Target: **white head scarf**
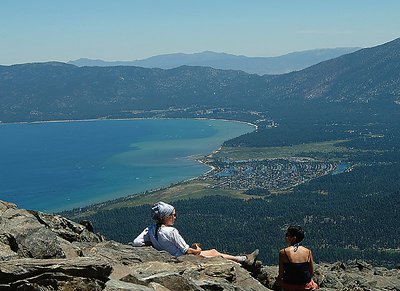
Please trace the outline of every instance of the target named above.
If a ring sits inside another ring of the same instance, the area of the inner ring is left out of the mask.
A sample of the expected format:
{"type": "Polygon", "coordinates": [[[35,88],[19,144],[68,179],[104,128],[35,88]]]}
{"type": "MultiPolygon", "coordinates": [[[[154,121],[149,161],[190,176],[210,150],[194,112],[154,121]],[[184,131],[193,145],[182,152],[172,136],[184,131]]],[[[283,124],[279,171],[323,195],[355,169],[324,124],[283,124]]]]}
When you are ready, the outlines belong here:
{"type": "Polygon", "coordinates": [[[153,220],[161,221],[166,217],[170,216],[173,212],[174,208],[173,206],[166,203],[160,201],[154,204],[151,209],[151,215],[153,220]]]}

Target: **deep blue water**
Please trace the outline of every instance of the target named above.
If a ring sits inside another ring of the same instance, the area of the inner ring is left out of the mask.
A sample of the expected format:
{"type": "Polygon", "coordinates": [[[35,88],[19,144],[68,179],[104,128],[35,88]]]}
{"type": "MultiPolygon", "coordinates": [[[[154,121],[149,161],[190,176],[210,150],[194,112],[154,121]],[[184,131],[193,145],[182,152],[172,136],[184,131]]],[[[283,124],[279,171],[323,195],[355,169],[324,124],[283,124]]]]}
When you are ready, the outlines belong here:
{"type": "Polygon", "coordinates": [[[51,212],[83,206],[169,185],[168,184],[196,177],[209,169],[205,166],[195,161],[193,156],[206,155],[217,149],[224,141],[255,129],[252,125],[218,120],[169,119],[163,120],[147,119],[145,120],[120,120],[18,124],[0,124],[0,199],[15,203],[22,208],[51,212]]]}

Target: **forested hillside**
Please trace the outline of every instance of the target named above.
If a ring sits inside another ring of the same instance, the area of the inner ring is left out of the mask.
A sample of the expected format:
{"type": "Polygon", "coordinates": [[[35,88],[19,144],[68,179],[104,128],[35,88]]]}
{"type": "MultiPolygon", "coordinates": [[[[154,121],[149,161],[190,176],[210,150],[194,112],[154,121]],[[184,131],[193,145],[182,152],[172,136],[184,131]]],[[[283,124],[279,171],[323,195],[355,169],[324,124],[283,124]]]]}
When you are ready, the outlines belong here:
{"type": "Polygon", "coordinates": [[[185,66],[169,70],[149,69],[134,67],[78,67],[61,63],[49,63],[27,64],[0,67],[0,118],[1,122],[62,119],[113,118],[134,117],[136,111],[147,110],[178,109],[182,112],[189,112],[193,117],[198,109],[208,109],[219,108],[273,113],[278,111],[291,113],[311,107],[323,112],[329,112],[338,108],[338,104],[343,105],[341,112],[376,110],[383,106],[395,107],[400,98],[400,38],[383,45],[362,50],[321,63],[301,71],[282,75],[251,75],[240,71],[218,70],[210,68],[185,66]]]}
{"type": "MultiPolygon", "coordinates": [[[[400,218],[400,214],[397,207],[400,203],[399,181],[400,165],[365,167],[357,168],[350,173],[320,178],[298,188],[293,193],[245,201],[240,199],[214,196],[174,202],[177,212],[176,226],[188,243],[201,241],[203,248],[215,248],[232,253],[246,253],[256,248],[260,248],[262,261],[269,264],[277,264],[278,249],[285,246],[284,237],[285,229],[288,225],[295,224],[303,225],[306,231],[305,245],[312,248],[317,262],[331,262],[350,259],[363,259],[378,265],[396,267],[400,259],[400,254],[396,250],[400,242],[394,227],[400,218]]],[[[88,217],[95,225],[96,230],[104,234],[109,238],[126,243],[133,240],[144,228],[152,222],[150,216],[150,204],[136,207],[101,211],[88,217]]]]}
{"type": "MultiPolygon", "coordinates": [[[[396,121],[398,116],[394,110],[385,115],[371,115],[360,113],[345,117],[341,123],[334,123],[334,114],[325,116],[316,114],[319,118],[308,120],[297,117],[291,118],[282,118],[276,127],[260,126],[257,131],[225,142],[225,146],[234,147],[240,155],[244,145],[247,149],[262,147],[264,152],[279,150],[283,146],[290,147],[307,144],[310,151],[304,152],[299,151],[293,155],[319,160],[345,163],[349,165],[348,170],[336,175],[332,173],[304,183],[286,191],[274,193],[263,191],[262,196],[249,196],[250,200],[235,199],[224,196],[207,196],[200,199],[173,201],[178,213],[177,225],[188,242],[201,241],[206,248],[216,248],[233,253],[250,251],[256,247],[261,248],[261,257],[263,261],[271,264],[276,263],[278,249],[284,246],[283,234],[286,227],[291,224],[299,224],[304,226],[307,231],[305,244],[311,247],[315,253],[316,260],[321,262],[361,258],[377,265],[397,266],[400,259],[398,248],[400,242],[394,229],[400,217],[399,207],[400,203],[400,151],[398,147],[400,140],[400,127],[396,121]],[[331,141],[335,146],[328,151],[318,151],[315,143],[331,141]]],[[[149,205],[107,210],[93,208],[97,213],[84,217],[93,221],[97,229],[111,238],[125,242],[131,241],[151,220],[149,216],[149,205]]],[[[214,189],[211,195],[222,194],[225,190],[214,189]]],[[[222,160],[224,156],[224,149],[216,155],[222,160]]],[[[67,215],[76,215],[83,212],[74,212],[67,215]]]]}

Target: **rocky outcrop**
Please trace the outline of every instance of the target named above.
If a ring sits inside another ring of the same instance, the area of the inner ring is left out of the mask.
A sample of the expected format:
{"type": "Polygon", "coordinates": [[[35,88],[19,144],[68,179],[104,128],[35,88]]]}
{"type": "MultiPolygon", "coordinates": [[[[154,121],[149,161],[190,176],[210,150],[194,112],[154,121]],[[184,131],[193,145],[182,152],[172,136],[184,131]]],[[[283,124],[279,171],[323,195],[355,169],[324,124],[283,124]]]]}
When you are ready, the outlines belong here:
{"type": "MultiPolygon", "coordinates": [[[[400,269],[395,269],[389,270],[382,267],[375,267],[362,261],[349,261],[345,263],[341,262],[330,264],[326,263],[316,264],[315,267],[314,281],[319,284],[320,290],[331,291],[337,290],[348,291],[363,291],[400,290],[400,269]]],[[[278,272],[278,266],[263,266],[261,272],[258,276],[259,281],[269,288],[275,290],[275,278],[278,272]]]]}
{"type": "Polygon", "coordinates": [[[362,261],[350,261],[345,263],[340,262],[332,264],[319,264],[315,273],[316,281],[320,283],[324,290],[372,290],[400,290],[400,269],[395,269],[389,270],[382,267],[375,267],[362,261]]]}
{"type": "Polygon", "coordinates": [[[253,277],[250,273],[239,265],[221,258],[206,259],[190,255],[179,258],[175,258],[165,252],[159,252],[150,247],[134,247],[105,239],[101,235],[95,234],[87,229],[88,224],[82,225],[57,215],[50,215],[39,212],[19,209],[13,204],[0,201],[0,290],[183,290],[269,290],[253,277]]]}
{"type": "MultiPolygon", "coordinates": [[[[160,291],[169,290],[269,290],[274,289],[275,278],[278,270],[276,266],[263,266],[257,274],[251,273],[237,264],[222,258],[206,259],[190,255],[176,258],[165,252],[159,252],[150,247],[142,247],[138,248],[107,240],[103,237],[90,231],[90,224],[81,225],[57,215],[50,215],[39,212],[19,209],[13,204],[0,201],[0,290],[156,290],[160,291]]],[[[351,262],[347,263],[323,264],[316,265],[315,280],[323,290],[400,290],[400,269],[390,270],[374,267],[363,262],[351,262]]]]}

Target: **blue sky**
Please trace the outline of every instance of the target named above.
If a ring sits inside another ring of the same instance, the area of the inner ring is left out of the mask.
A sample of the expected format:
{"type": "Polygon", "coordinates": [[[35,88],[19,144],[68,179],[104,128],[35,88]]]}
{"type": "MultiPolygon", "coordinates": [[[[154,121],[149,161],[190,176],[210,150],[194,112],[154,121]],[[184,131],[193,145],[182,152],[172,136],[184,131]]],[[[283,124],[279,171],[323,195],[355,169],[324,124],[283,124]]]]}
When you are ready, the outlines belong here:
{"type": "Polygon", "coordinates": [[[186,53],[200,52],[207,50],[247,56],[275,56],[297,51],[319,48],[350,47],[369,47],[381,44],[400,37],[400,0],[228,0],[91,0],[0,0],[0,64],[5,65],[18,63],[74,60],[82,57],[107,60],[132,60],[141,59],[155,55],[179,52],[186,53]]]}

